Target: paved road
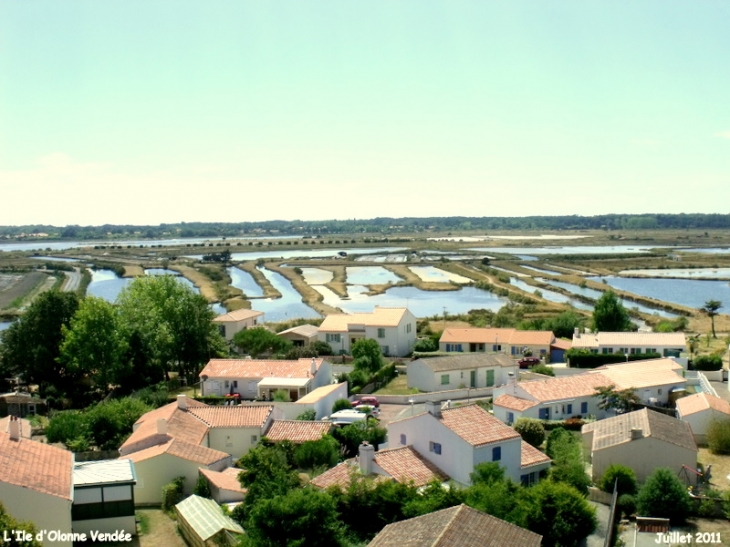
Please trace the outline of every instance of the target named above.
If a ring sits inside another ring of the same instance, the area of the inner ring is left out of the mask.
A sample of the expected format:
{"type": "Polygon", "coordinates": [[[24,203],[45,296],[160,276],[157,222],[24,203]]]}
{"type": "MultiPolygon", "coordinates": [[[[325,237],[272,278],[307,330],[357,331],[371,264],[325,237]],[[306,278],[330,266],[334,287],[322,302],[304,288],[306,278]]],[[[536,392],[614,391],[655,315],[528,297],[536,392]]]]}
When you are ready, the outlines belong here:
{"type": "Polygon", "coordinates": [[[66,276],[66,280],[63,286],[63,291],[68,292],[72,292],[78,290],[82,276],[80,272],[79,268],[74,268],[73,272],[68,271],[64,272],[66,276]]]}

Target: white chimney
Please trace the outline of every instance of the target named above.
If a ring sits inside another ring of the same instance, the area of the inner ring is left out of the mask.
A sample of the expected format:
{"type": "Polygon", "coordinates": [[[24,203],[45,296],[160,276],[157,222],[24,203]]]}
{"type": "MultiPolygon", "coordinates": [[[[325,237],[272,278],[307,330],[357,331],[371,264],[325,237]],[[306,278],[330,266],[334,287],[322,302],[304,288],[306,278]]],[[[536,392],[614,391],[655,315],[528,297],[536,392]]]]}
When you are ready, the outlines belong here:
{"type": "Polygon", "coordinates": [[[177,397],[177,405],[179,409],[183,410],[187,410],[188,406],[187,405],[187,398],[185,394],[178,394],[177,397]]]}
{"type": "Polygon", "coordinates": [[[632,428],[631,431],[631,440],[635,440],[643,438],[643,430],[640,428],[632,428]]]}
{"type": "Polygon", "coordinates": [[[442,414],[441,413],[441,402],[437,401],[427,401],[425,404],[426,411],[438,418],[441,418],[442,414]]]}
{"type": "Polygon", "coordinates": [[[315,376],[317,371],[317,364],[315,358],[312,358],[311,361],[311,366],[310,371],[312,376],[315,376]]]}
{"type": "Polygon", "coordinates": [[[579,339],[581,335],[580,336],[580,331],[579,327],[575,327],[574,330],[574,337],[575,339],[579,339]]]}
{"type": "Polygon", "coordinates": [[[157,433],[161,435],[166,435],[168,434],[167,425],[166,419],[160,417],[157,421],[157,433]]]}
{"type": "Polygon", "coordinates": [[[8,432],[11,440],[16,441],[20,441],[20,424],[19,419],[15,416],[10,416],[10,419],[8,427],[8,432]]]}
{"type": "Polygon", "coordinates": [[[373,470],[374,451],[374,447],[365,441],[359,446],[359,463],[361,472],[366,476],[372,474],[373,470]]]}

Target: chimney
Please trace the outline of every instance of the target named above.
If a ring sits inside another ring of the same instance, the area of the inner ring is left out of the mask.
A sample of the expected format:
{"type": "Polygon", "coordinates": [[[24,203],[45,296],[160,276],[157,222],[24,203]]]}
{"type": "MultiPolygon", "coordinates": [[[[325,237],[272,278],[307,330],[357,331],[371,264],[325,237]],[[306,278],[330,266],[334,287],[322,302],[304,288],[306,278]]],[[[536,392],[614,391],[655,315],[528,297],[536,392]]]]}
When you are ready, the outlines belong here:
{"type": "Polygon", "coordinates": [[[157,421],[157,433],[160,435],[167,435],[168,433],[166,420],[163,418],[159,418],[157,421]]]}
{"type": "Polygon", "coordinates": [[[574,336],[572,336],[576,339],[579,339],[580,337],[580,331],[579,327],[575,327],[574,330],[574,336]]]}
{"type": "Polygon", "coordinates": [[[317,364],[315,358],[313,358],[312,357],[311,362],[310,372],[313,377],[316,375],[317,369],[317,364]]]}
{"type": "Polygon", "coordinates": [[[640,428],[632,428],[631,431],[631,440],[635,440],[643,438],[643,430],[640,428]]]}
{"type": "Polygon", "coordinates": [[[366,476],[372,474],[373,470],[374,452],[374,447],[365,441],[359,446],[359,463],[361,472],[366,476]]]}
{"type": "Polygon", "coordinates": [[[185,394],[178,394],[177,397],[177,405],[178,409],[185,410],[187,410],[188,406],[187,405],[187,398],[185,394]]]}
{"type": "Polygon", "coordinates": [[[10,416],[10,419],[8,427],[8,432],[11,440],[16,441],[20,441],[20,424],[19,419],[15,416],[10,416]]]}
{"type": "Polygon", "coordinates": [[[442,414],[441,413],[441,403],[438,401],[427,401],[425,404],[426,411],[438,418],[441,418],[442,414]]]}

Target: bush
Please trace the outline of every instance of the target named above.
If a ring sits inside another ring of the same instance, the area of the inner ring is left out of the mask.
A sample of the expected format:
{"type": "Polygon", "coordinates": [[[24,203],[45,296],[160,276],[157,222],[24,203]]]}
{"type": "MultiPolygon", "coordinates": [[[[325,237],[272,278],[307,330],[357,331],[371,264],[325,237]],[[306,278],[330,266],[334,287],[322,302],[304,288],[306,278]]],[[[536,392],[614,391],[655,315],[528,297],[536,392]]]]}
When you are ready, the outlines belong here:
{"type": "Polygon", "coordinates": [[[347,399],[341,398],[336,400],[332,408],[332,413],[334,413],[341,410],[350,409],[353,407],[352,403],[347,399]]]}
{"type": "Polygon", "coordinates": [[[414,351],[419,352],[432,352],[438,350],[438,345],[433,339],[429,338],[424,338],[426,339],[421,339],[416,342],[414,346],[414,351]]]}
{"type": "Polygon", "coordinates": [[[636,513],[636,496],[629,494],[620,495],[617,501],[619,510],[627,517],[629,517],[636,513]]]}
{"type": "MultiPolygon", "coordinates": [[[[595,368],[600,366],[622,362],[626,362],[626,355],[618,353],[610,354],[595,354],[590,351],[585,349],[572,348],[567,350],[565,356],[571,368],[595,368]]],[[[658,353],[653,353],[629,354],[628,359],[630,361],[656,359],[662,356],[658,353]]]]}
{"type": "Polygon", "coordinates": [[[606,470],[599,483],[599,488],[606,492],[613,493],[614,485],[616,482],[619,495],[626,494],[633,495],[637,493],[638,488],[635,474],[633,470],[625,466],[618,464],[611,464],[606,470]]]}
{"type": "Polygon", "coordinates": [[[181,501],[184,490],[185,477],[181,476],[174,479],[162,488],[162,507],[163,511],[170,511],[175,505],[181,501]]]}
{"type": "Polygon", "coordinates": [[[68,445],[68,442],[82,438],[88,438],[89,434],[88,422],[82,412],[74,410],[55,413],[49,423],[45,431],[46,437],[49,443],[56,443],[61,442],[68,445]]]}
{"type": "Polygon", "coordinates": [[[697,357],[692,361],[692,365],[695,370],[702,371],[719,371],[722,367],[722,359],[720,355],[704,355],[697,357]]]}
{"type": "Polygon", "coordinates": [[[520,417],[515,423],[514,428],[520,435],[524,441],[536,448],[542,445],[545,439],[545,430],[542,424],[539,420],[531,418],[520,417]]]}
{"type": "Polygon", "coordinates": [[[316,411],[313,409],[308,409],[299,414],[295,419],[297,420],[304,421],[314,421],[316,418],[316,411]]]}
{"type": "Polygon", "coordinates": [[[723,420],[713,420],[709,425],[707,431],[707,439],[710,452],[714,454],[722,455],[726,455],[730,454],[730,419],[725,419],[723,420]]]}
{"type": "Polygon", "coordinates": [[[194,494],[206,498],[211,498],[210,485],[206,477],[201,474],[198,478],[196,485],[194,489],[194,494]]]}
{"type": "Polygon", "coordinates": [[[544,364],[538,364],[530,369],[530,371],[539,374],[550,376],[556,376],[552,368],[544,364]]]}
{"type": "Polygon", "coordinates": [[[668,518],[675,524],[681,523],[689,516],[691,509],[691,501],[685,485],[681,482],[672,470],[665,468],[658,468],[649,476],[639,492],[637,506],[641,516],[668,518]]]}
{"type": "Polygon", "coordinates": [[[334,355],[333,349],[330,345],[325,342],[317,340],[311,343],[309,347],[316,352],[318,356],[330,356],[334,355]]]}
{"type": "Polygon", "coordinates": [[[273,396],[273,401],[282,402],[290,402],[291,400],[290,394],[288,390],[278,389],[274,391],[273,396]]]}
{"type": "Polygon", "coordinates": [[[296,467],[300,469],[311,469],[322,466],[329,468],[337,464],[339,457],[339,443],[331,436],[328,435],[319,440],[305,442],[294,449],[293,459],[296,467]]]}

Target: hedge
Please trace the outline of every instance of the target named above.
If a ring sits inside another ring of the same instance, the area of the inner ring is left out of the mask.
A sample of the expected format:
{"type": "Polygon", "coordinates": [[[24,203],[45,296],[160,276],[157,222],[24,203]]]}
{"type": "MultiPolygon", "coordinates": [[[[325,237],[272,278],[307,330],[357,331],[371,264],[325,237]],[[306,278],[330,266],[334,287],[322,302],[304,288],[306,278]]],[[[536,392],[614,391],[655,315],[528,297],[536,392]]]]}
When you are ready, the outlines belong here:
{"type": "Polygon", "coordinates": [[[703,371],[717,371],[721,369],[723,364],[722,359],[720,355],[705,355],[697,357],[692,361],[690,365],[694,370],[703,371]]]}
{"type": "MultiPolygon", "coordinates": [[[[569,349],[565,354],[571,368],[594,368],[609,364],[624,362],[626,361],[626,355],[618,353],[609,354],[593,353],[588,350],[580,349],[569,349]]],[[[635,361],[662,358],[660,354],[652,352],[653,353],[640,353],[628,355],[628,361],[635,361]]]]}

